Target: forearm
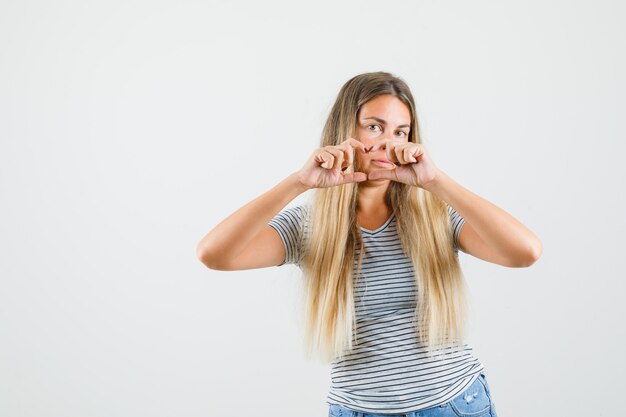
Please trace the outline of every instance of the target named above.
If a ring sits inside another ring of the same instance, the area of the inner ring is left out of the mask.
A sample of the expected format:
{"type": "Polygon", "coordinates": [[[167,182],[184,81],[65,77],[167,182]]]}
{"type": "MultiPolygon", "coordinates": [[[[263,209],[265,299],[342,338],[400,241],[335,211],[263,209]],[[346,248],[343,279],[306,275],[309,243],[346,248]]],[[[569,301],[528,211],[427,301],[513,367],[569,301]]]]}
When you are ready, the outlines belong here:
{"type": "Polygon", "coordinates": [[[299,195],[309,189],[298,181],[297,173],[293,173],[279,183],[271,189],[243,206],[223,220],[201,239],[197,246],[197,257],[204,261],[215,259],[232,259],[241,253],[251,240],[261,231],[264,226],[290,202],[299,195]]]}
{"type": "Polygon", "coordinates": [[[537,256],[541,251],[542,246],[538,237],[510,214],[490,202],[467,189],[458,183],[444,172],[438,169],[435,179],[424,188],[428,191],[434,193],[445,201],[464,218],[465,222],[469,223],[485,244],[504,257],[511,259],[526,259],[537,256]]]}

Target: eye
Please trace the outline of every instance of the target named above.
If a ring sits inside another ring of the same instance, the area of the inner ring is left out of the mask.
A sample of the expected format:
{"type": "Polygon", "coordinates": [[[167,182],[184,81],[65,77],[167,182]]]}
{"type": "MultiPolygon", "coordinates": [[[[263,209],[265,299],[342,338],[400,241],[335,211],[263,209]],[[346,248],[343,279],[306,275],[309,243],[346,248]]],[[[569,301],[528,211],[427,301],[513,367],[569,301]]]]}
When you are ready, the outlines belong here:
{"type": "Polygon", "coordinates": [[[367,126],[368,130],[372,130],[368,128],[373,127],[380,127],[377,125],[372,124],[374,125],[369,125],[367,126]]]}
{"type": "Polygon", "coordinates": [[[407,135],[407,133],[403,131],[399,131],[398,133],[402,133],[404,136],[402,137],[406,137],[407,135]]]}

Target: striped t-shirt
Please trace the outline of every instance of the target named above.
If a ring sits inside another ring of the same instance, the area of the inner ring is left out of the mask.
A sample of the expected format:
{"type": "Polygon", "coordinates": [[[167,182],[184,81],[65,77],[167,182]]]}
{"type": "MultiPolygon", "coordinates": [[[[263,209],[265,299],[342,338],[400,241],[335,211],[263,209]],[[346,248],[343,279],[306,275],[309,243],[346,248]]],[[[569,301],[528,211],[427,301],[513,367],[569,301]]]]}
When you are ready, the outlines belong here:
{"type": "MultiPolygon", "coordinates": [[[[396,227],[395,215],[392,215],[386,222],[375,230],[360,228],[366,250],[354,291],[357,334],[357,343],[340,361],[337,357],[331,364],[331,385],[325,401],[329,404],[337,404],[356,411],[393,414],[417,411],[446,403],[468,388],[485,368],[473,355],[471,347],[467,344],[459,348],[451,344],[428,355],[425,348],[416,337],[414,311],[416,306],[414,269],[411,262],[402,249],[396,227]]],[[[285,261],[279,265],[294,264],[301,267],[304,245],[309,236],[309,222],[310,206],[305,204],[283,210],[270,220],[269,224],[279,233],[285,247],[285,261]]],[[[458,258],[458,236],[465,220],[448,204],[448,210],[453,233],[454,250],[458,258]]],[[[354,272],[356,268],[359,252],[358,247],[355,253],[354,272]]]]}

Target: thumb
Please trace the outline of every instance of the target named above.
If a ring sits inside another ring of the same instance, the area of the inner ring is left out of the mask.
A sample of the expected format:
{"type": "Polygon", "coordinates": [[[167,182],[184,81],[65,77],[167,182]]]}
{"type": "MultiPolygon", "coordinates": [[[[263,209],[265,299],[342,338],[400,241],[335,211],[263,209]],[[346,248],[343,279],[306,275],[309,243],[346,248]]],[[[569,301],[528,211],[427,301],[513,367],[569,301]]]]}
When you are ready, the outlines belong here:
{"type": "Polygon", "coordinates": [[[389,170],[383,169],[385,170],[374,170],[368,173],[368,179],[372,180],[381,179],[385,179],[394,180],[396,179],[396,175],[395,170],[389,170]]]}
{"type": "Polygon", "coordinates": [[[356,172],[352,173],[349,173],[343,174],[343,176],[341,184],[366,181],[367,180],[367,176],[365,173],[361,172],[356,172]]]}

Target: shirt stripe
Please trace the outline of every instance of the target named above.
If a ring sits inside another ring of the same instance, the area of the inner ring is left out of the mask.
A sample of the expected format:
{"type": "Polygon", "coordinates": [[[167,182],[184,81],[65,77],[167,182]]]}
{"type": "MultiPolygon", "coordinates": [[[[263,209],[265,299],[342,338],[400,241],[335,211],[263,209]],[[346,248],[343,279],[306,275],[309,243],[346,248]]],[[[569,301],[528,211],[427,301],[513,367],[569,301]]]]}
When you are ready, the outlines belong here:
{"type": "MultiPolygon", "coordinates": [[[[393,414],[417,411],[446,403],[472,384],[484,367],[472,353],[472,347],[467,344],[457,348],[452,344],[442,347],[429,355],[416,336],[416,329],[420,329],[413,316],[416,304],[414,267],[402,249],[397,231],[394,214],[384,224],[373,231],[360,227],[364,243],[365,252],[361,270],[355,281],[356,343],[351,351],[347,351],[341,361],[337,358],[331,362],[331,382],[326,401],[330,404],[338,404],[356,411],[393,414]]],[[[268,222],[278,232],[285,247],[285,261],[279,265],[294,264],[301,266],[303,249],[309,236],[308,224],[310,205],[301,205],[283,210],[268,222]]],[[[451,206],[447,205],[452,234],[453,249],[458,258],[458,239],[464,220],[451,206]]],[[[360,249],[356,248],[354,266],[356,272],[360,249]]]]}

